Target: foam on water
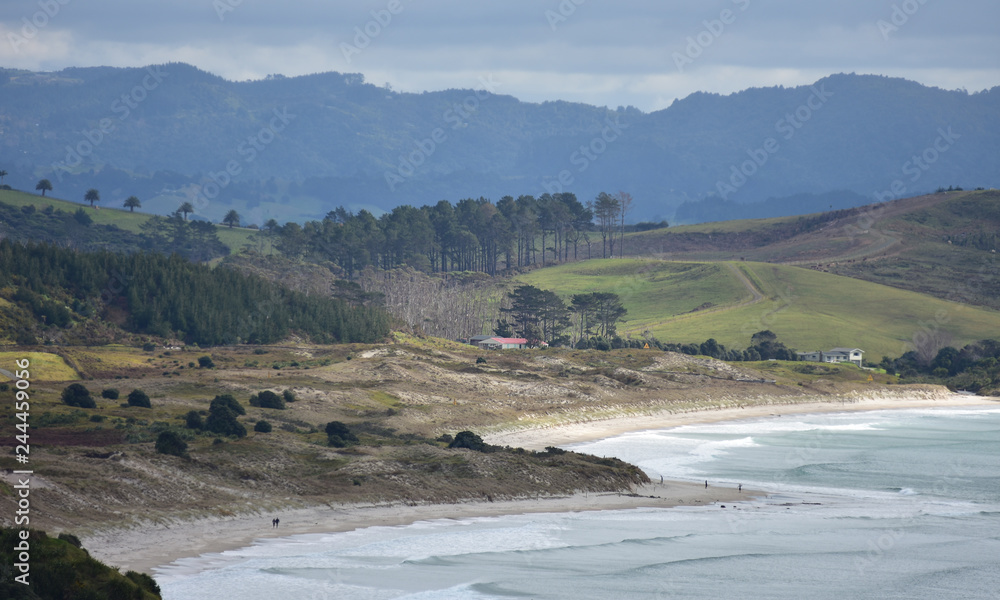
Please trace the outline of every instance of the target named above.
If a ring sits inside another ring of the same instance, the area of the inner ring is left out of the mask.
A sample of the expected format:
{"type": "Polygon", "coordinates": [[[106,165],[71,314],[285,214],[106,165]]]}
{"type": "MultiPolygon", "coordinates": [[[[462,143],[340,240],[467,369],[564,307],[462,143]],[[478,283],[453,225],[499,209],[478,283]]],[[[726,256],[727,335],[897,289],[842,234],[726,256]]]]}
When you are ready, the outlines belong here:
{"type": "Polygon", "coordinates": [[[522,515],[455,521],[428,521],[404,527],[377,527],[341,534],[298,536],[191,561],[157,572],[166,600],[194,600],[236,597],[245,600],[281,597],[298,600],[412,598],[525,598],[660,597],[713,598],[728,596],[788,598],[903,597],[925,599],[944,597],[990,597],[995,591],[1000,543],[1000,470],[995,457],[1000,454],[1000,409],[923,409],[759,420],[640,432],[575,447],[600,455],[618,456],[654,473],[659,469],[670,475],[779,492],[766,499],[751,499],[737,505],[522,515]]]}

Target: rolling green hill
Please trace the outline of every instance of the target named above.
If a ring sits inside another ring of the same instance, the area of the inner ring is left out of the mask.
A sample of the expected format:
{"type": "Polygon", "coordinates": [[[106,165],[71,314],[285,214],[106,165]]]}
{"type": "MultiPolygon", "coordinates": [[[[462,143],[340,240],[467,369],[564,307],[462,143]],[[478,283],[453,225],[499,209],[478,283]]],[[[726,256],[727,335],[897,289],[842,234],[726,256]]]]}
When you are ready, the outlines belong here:
{"type": "Polygon", "coordinates": [[[927,294],[943,299],[1000,309],[1000,270],[997,258],[1000,244],[1000,190],[943,192],[851,209],[794,217],[729,221],[677,227],[632,234],[626,237],[626,254],[695,261],[741,260],[797,265],[927,294]]]}
{"type": "Polygon", "coordinates": [[[865,349],[867,359],[877,361],[884,355],[894,357],[923,344],[928,337],[958,346],[987,337],[1000,336],[1000,312],[956,303],[905,290],[793,266],[751,262],[699,263],[633,259],[611,259],[549,267],[518,277],[518,281],[554,291],[565,297],[585,291],[608,291],[620,294],[629,312],[621,332],[637,336],[647,329],[663,342],[700,343],[711,337],[728,347],[745,348],[754,332],[767,329],[774,331],[784,343],[801,351],[845,346],[865,349]]]}

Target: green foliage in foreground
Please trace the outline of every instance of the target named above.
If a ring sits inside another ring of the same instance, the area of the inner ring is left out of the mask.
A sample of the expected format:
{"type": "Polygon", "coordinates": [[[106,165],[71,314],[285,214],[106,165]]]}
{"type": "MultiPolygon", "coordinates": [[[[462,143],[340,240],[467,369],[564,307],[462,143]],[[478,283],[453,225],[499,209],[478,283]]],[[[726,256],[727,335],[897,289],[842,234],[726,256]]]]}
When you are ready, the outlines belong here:
{"type": "Polygon", "coordinates": [[[90,557],[85,550],[77,546],[74,536],[62,536],[58,539],[50,537],[43,531],[30,530],[28,540],[20,539],[21,529],[0,528],[0,591],[0,598],[12,600],[62,600],[66,599],[107,600],[131,599],[138,600],[153,600],[161,598],[159,587],[152,578],[147,575],[131,571],[124,574],[90,557]],[[19,562],[17,546],[24,541],[28,547],[30,569],[27,586],[14,579],[22,573],[13,565],[19,562]]]}

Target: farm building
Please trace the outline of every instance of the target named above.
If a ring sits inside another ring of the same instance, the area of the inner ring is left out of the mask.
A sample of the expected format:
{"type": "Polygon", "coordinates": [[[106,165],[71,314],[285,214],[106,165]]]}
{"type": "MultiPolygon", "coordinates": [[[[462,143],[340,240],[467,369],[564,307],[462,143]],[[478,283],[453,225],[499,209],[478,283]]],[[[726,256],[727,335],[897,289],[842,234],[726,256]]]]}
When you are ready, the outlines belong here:
{"type": "Polygon", "coordinates": [[[527,347],[527,339],[523,338],[514,338],[490,337],[476,342],[476,345],[483,349],[492,350],[517,349],[523,349],[527,347]]]}

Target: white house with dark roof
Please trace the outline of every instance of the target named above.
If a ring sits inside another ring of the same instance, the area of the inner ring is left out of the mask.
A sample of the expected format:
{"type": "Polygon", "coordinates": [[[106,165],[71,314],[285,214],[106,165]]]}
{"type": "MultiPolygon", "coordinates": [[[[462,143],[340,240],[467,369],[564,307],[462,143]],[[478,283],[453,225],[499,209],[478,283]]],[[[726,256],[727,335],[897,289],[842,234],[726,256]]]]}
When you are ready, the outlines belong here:
{"type": "Polygon", "coordinates": [[[835,363],[850,362],[858,366],[862,366],[862,360],[863,350],[856,348],[847,348],[840,347],[825,351],[803,352],[797,353],[800,361],[835,363]]]}

